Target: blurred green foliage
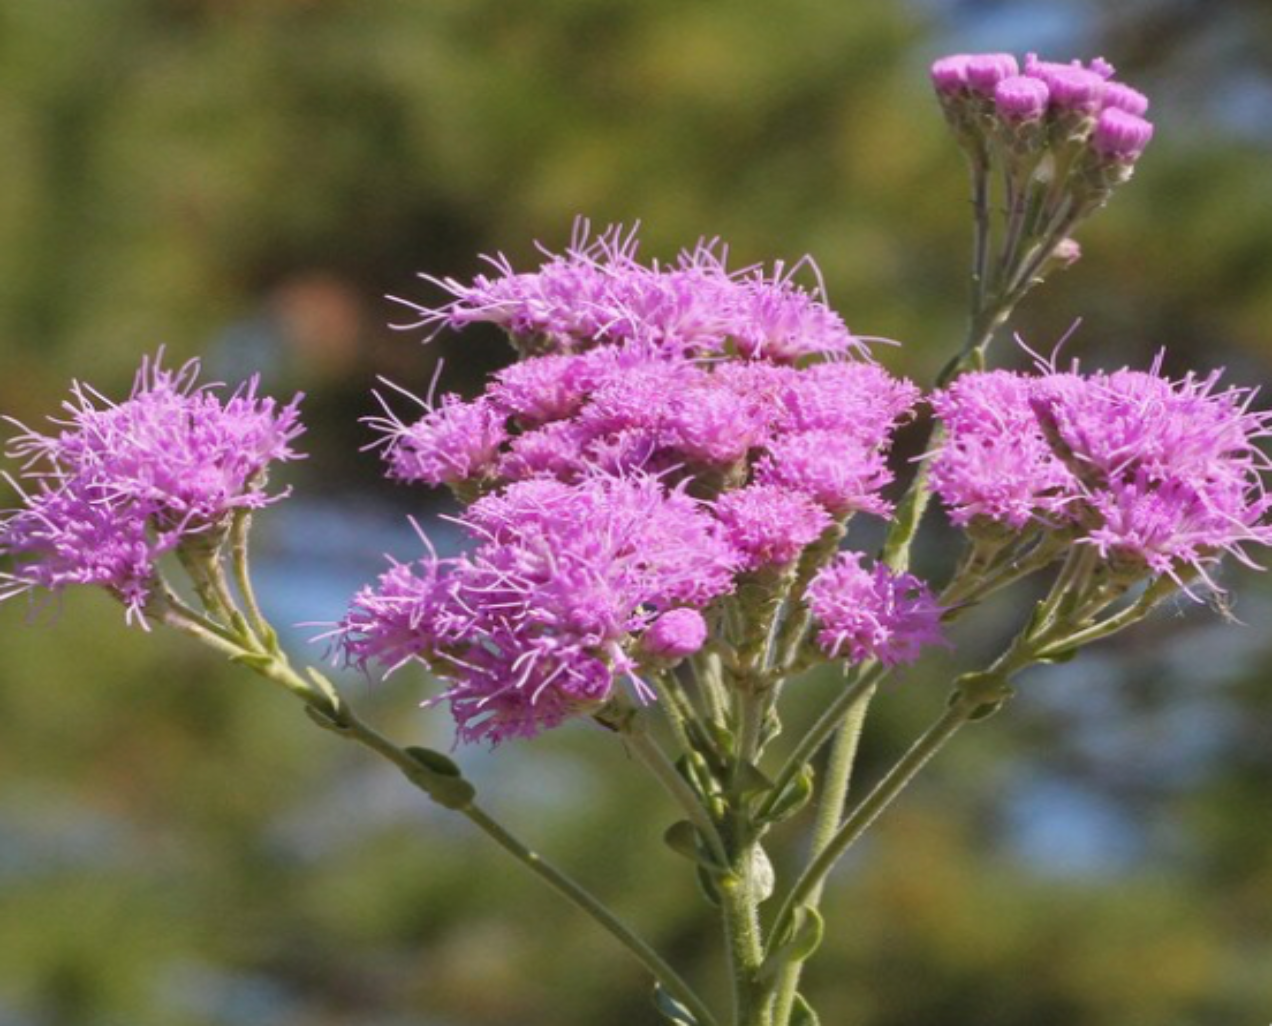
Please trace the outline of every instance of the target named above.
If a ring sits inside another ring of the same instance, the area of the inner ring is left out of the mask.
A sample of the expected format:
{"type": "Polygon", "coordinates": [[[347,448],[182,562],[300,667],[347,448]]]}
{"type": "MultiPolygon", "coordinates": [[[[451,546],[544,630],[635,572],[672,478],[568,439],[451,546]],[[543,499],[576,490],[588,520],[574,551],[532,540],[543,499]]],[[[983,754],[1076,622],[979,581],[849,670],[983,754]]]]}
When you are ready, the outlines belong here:
{"type": "MultiPolygon", "coordinates": [[[[429,0],[6,0],[0,21],[0,409],[32,421],[55,406],[72,375],[118,393],[142,354],[156,348],[269,371],[273,388],[309,390],[313,440],[292,519],[274,514],[274,577],[333,563],[323,536],[288,545],[308,497],[371,492],[376,463],[354,421],[378,372],[425,385],[438,352],[448,356],[447,382],[466,387],[505,356],[487,335],[440,340],[429,351],[381,326],[394,314],[381,293],[425,294],[413,273],[468,274],[482,250],[533,258],[532,239],[560,246],[574,216],[644,222],[648,252],[664,257],[701,235],[729,238],[737,263],[815,254],[836,304],[858,332],[906,341],[883,360],[924,381],[960,332],[968,228],[961,164],[926,93],[925,63],[947,47],[1033,46],[1029,17],[1006,4],[856,5],[827,1],[429,0]]],[[[352,1026],[652,1023],[643,977],[589,925],[450,818],[421,806],[391,773],[309,729],[290,702],[175,638],[129,631],[103,596],[70,595],[30,628],[20,601],[0,610],[0,1023],[4,1026],[352,1026]]],[[[835,881],[832,935],[807,984],[827,1023],[1148,1026],[1266,1022],[1272,1011],[1272,709],[1267,632],[1272,596],[1249,575],[1235,577],[1245,631],[1194,608],[1031,681],[1017,707],[963,738],[835,881]]],[[[1045,350],[1080,316],[1086,321],[1067,351],[1105,367],[1170,347],[1171,367],[1232,365],[1246,381],[1272,378],[1272,204],[1267,65],[1272,33],[1264,4],[1140,0],[1106,11],[1075,0],[1048,6],[1050,34],[1109,57],[1157,100],[1158,135],[1134,183],[1083,233],[1083,262],[1026,303],[1017,327],[1045,350]]],[[[672,813],[606,734],[578,725],[539,742],[465,754],[491,804],[649,932],[691,974],[721,984],[716,942],[681,863],[657,841],[672,813]]],[[[880,701],[861,773],[874,775],[942,702],[940,665],[880,701]]],[[[415,709],[425,684],[406,675],[383,687],[346,684],[397,737],[446,745],[445,715],[415,709]]],[[[1008,603],[963,635],[966,650],[989,651],[1013,613],[1008,603]]],[[[383,546],[369,530],[349,558],[369,578],[383,546]]],[[[835,685],[824,678],[799,685],[802,717],[835,685]]],[[[939,566],[952,539],[938,534],[925,558],[939,566]]],[[[378,523],[397,524],[401,510],[372,503],[378,523]]],[[[305,610],[306,586],[274,594],[305,610]]]]}

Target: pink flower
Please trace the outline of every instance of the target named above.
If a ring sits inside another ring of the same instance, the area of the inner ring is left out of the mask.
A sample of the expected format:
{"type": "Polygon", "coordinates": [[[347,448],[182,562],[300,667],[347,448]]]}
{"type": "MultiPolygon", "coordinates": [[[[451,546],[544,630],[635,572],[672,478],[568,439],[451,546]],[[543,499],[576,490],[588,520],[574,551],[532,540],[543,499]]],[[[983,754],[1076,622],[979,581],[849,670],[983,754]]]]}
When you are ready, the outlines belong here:
{"type": "Polygon", "coordinates": [[[255,378],[227,396],[218,395],[218,386],[196,384],[200,365],[194,360],[175,370],[164,369],[158,359],[142,363],[130,397],[116,405],[85,385],[75,385],[67,421],[56,421],[58,432],[46,435],[31,430],[11,441],[8,454],[24,463],[22,476],[29,487],[23,506],[6,514],[0,526],[0,552],[16,558],[0,598],[36,588],[59,589],[69,584],[96,584],[106,588],[127,604],[130,618],[140,622],[153,587],[159,555],[196,536],[212,536],[226,528],[234,510],[260,508],[280,498],[265,491],[265,474],[272,463],[300,458],[291,444],[303,431],[298,419],[298,397],[285,407],[257,395],[255,378]]]}
{"type": "Polygon", "coordinates": [[[805,598],[818,624],[817,644],[829,655],[855,664],[872,659],[889,666],[916,661],[924,645],[944,643],[939,626],[943,611],[926,585],[912,574],[895,574],[882,563],[866,570],[861,553],[843,552],[816,576],[807,589],[805,598]]]}

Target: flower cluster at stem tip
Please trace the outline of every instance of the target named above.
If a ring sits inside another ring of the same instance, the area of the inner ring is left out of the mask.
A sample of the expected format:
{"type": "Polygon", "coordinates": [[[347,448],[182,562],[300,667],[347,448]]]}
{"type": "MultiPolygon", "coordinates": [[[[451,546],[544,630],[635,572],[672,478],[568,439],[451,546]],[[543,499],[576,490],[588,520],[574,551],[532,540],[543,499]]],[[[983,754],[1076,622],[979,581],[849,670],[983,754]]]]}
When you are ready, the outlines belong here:
{"type": "Polygon", "coordinates": [[[47,435],[25,428],[8,446],[8,455],[21,463],[23,506],[5,515],[0,526],[0,552],[13,557],[11,569],[0,578],[0,599],[37,588],[55,590],[71,584],[102,585],[126,604],[130,620],[142,625],[157,584],[157,562],[164,553],[186,546],[215,546],[227,530],[234,511],[259,508],[282,498],[264,490],[270,463],[300,458],[291,444],[303,430],[298,417],[299,396],[284,406],[257,394],[255,378],[222,399],[217,385],[198,385],[199,363],[193,360],[174,370],[164,368],[158,358],[142,363],[130,398],[116,405],[84,384],[76,384],[65,409],[69,419],[52,421],[59,430],[47,435]]]}
{"type": "Polygon", "coordinates": [[[1107,61],[1059,63],[1039,59],[1035,54],[1028,54],[1022,63],[1009,53],[946,56],[932,64],[932,81],[947,117],[965,146],[999,145],[1017,153],[1049,150],[1056,156],[1069,146],[1080,150],[1082,169],[1096,180],[1105,175],[1120,177],[1138,160],[1153,136],[1153,124],[1144,118],[1150,104],[1145,94],[1113,78],[1115,70],[1107,61]]]}
{"type": "MultiPolygon", "coordinates": [[[[929,395],[885,369],[829,305],[813,263],[732,269],[721,242],[701,242],[668,264],[640,260],[636,233],[616,226],[594,235],[582,221],[568,247],[526,272],[499,256],[474,280],[427,279],[447,294],[440,306],[406,303],[415,314],[405,328],[458,329],[481,322],[503,328],[518,356],[475,400],[448,393],[407,418],[382,398],[383,415],[370,420],[389,476],[400,483],[450,487],[466,508],[458,521],[471,546],[459,556],[424,555],[392,565],[359,593],[327,637],[350,664],[387,673],[417,661],[439,678],[462,740],[498,743],[600,711],[617,697],[654,701],[659,677],[687,658],[729,658],[761,687],[820,660],[888,666],[915,660],[925,646],[943,643],[944,604],[922,579],[839,545],[853,516],[894,517],[892,437],[926,400],[941,429],[929,459],[931,488],[977,553],[1033,544],[1048,557],[1076,546],[1098,560],[1106,598],[1149,582],[1215,589],[1219,558],[1272,542],[1261,449],[1272,416],[1253,410],[1251,390],[1220,386],[1218,376],[1167,378],[1160,359],[1144,371],[1085,372],[1040,361],[1036,374],[971,370],[929,395]],[[749,616],[768,632],[758,641],[735,636],[749,616]]],[[[22,428],[8,450],[20,464],[20,505],[0,519],[0,554],[8,558],[0,597],[85,583],[106,587],[144,626],[166,587],[158,563],[166,552],[217,551],[241,514],[278,499],[264,489],[270,463],[297,458],[298,407],[257,396],[254,381],[227,395],[196,383],[197,363],[170,370],[145,362],[129,399],[114,404],[81,384],[50,435],[22,428]]],[[[1047,259],[1070,260],[1076,251],[1066,232],[1129,175],[1152,135],[1144,96],[1116,79],[1107,62],[1061,64],[988,53],[942,58],[931,72],[945,115],[978,169],[1002,160],[1012,173],[1008,233],[996,285],[1007,304],[1047,259]]]]}

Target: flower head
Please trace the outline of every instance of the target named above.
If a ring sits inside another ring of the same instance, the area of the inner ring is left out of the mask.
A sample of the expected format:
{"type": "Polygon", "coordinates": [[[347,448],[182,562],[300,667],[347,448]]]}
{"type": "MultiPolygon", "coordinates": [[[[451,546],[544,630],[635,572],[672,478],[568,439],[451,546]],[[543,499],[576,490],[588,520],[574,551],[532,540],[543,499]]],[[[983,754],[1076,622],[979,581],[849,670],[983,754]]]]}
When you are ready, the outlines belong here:
{"type": "Polygon", "coordinates": [[[1160,358],[1147,372],[1127,370],[1083,376],[1076,372],[1051,374],[1040,380],[1030,404],[1049,445],[1073,476],[1075,497],[1070,515],[1086,526],[1086,540],[1106,554],[1139,561],[1149,572],[1177,577],[1186,566],[1201,574],[1226,551],[1244,559],[1245,544],[1272,544],[1272,527],[1266,523],[1270,501],[1262,485],[1268,462],[1256,442],[1268,434],[1271,415],[1250,410],[1252,392],[1236,388],[1219,389],[1219,374],[1171,380],[1162,374],[1160,358]]]}
{"type": "Polygon", "coordinates": [[[615,225],[592,239],[586,222],[580,221],[572,244],[563,254],[551,255],[536,271],[519,273],[501,256],[490,261],[498,274],[479,276],[468,284],[449,279],[436,281],[454,297],[449,303],[435,308],[406,303],[419,314],[415,326],[445,324],[458,329],[480,320],[501,325],[524,352],[575,353],[606,344],[646,343],[673,355],[706,355],[723,353],[733,346],[745,356],[784,362],[811,355],[841,356],[866,350],[824,301],[819,287],[809,291],[793,281],[793,273],[809,261],[769,273],[760,268],[729,271],[721,247],[706,242],[684,252],[672,266],[639,263],[635,234],[615,225]]]}
{"type": "Polygon", "coordinates": [[[1052,450],[1030,405],[1038,379],[1006,371],[964,374],[945,390],[932,397],[933,410],[945,426],[946,441],[932,459],[931,480],[934,491],[950,509],[953,521],[960,526],[979,520],[1018,529],[1035,520],[1049,521],[1064,508],[1072,491],[1072,475],[1052,450]]]}
{"type": "Polygon", "coordinates": [[[130,615],[139,617],[152,591],[158,556],[197,535],[214,542],[235,510],[258,508],[278,499],[265,490],[266,471],[273,462],[299,458],[290,443],[301,433],[296,400],[285,406],[257,395],[255,378],[226,397],[214,385],[197,385],[198,365],[194,360],[175,370],[164,369],[159,360],[144,362],[129,398],[117,404],[78,384],[57,432],[45,435],[30,429],[9,443],[9,455],[22,461],[27,490],[24,506],[7,514],[0,528],[0,551],[16,558],[7,594],[38,587],[56,590],[70,583],[101,584],[129,604],[130,615]]]}
{"type": "Polygon", "coordinates": [[[405,482],[417,482],[432,485],[453,485],[478,478],[493,470],[502,444],[507,439],[506,416],[492,404],[483,400],[467,403],[454,395],[446,395],[441,403],[416,422],[406,425],[390,412],[383,418],[374,418],[370,421],[384,433],[384,454],[391,478],[405,482]]]}
{"type": "Polygon", "coordinates": [[[741,554],[746,570],[789,565],[796,559],[806,546],[817,540],[833,521],[823,507],[803,492],[769,484],[753,484],[747,487],[727,492],[715,502],[715,512],[731,545],[741,554]]]}
{"type": "Polygon", "coordinates": [[[945,427],[948,441],[933,458],[931,480],[958,525],[981,519],[1019,529],[1027,525],[1074,530],[1079,543],[1095,546],[1103,557],[1131,575],[1164,575],[1180,580],[1200,575],[1226,551],[1244,559],[1247,544],[1272,544],[1272,526],[1266,522],[1271,502],[1262,483],[1268,464],[1256,442],[1268,434],[1272,415],[1252,411],[1249,390],[1219,387],[1219,374],[1171,380],[1162,374],[1160,357],[1149,370],[1087,374],[1053,371],[1035,377],[999,372],[964,375],[932,402],[945,427]]]}
{"type": "Polygon", "coordinates": [[[627,677],[642,700],[650,697],[649,689],[635,675],[634,649],[652,629],[645,647],[668,656],[688,642],[695,610],[731,588],[738,559],[705,508],[679,490],[668,490],[654,477],[613,478],[593,476],[572,485],[548,479],[527,480],[473,503],[461,523],[478,544],[473,551],[448,562],[432,556],[410,567],[394,566],[374,587],[360,592],[339,630],[347,657],[361,665],[373,661],[390,670],[410,659],[420,659],[449,684],[445,695],[464,740],[499,740],[532,735],[573,715],[597,710],[610,697],[616,681],[627,677]]]}
{"type": "Polygon", "coordinates": [[[663,613],[646,630],[642,640],[644,649],[651,654],[666,659],[677,660],[693,654],[703,647],[708,635],[707,624],[701,613],[694,609],[686,608],[676,608],[663,613]]]}
{"type": "Polygon", "coordinates": [[[926,585],[911,574],[895,574],[881,563],[867,570],[860,553],[844,552],[815,576],[804,595],[818,625],[817,643],[829,656],[856,663],[872,659],[889,666],[916,661],[924,645],[943,643],[939,622],[943,611],[926,585]]]}
{"type": "Polygon", "coordinates": [[[1093,149],[1100,155],[1111,160],[1128,164],[1137,161],[1152,138],[1154,129],[1152,124],[1143,118],[1122,108],[1109,106],[1099,115],[1092,138],[1093,149]]]}
{"type": "Polygon", "coordinates": [[[1047,111],[1050,98],[1050,90],[1045,82],[1035,77],[1017,75],[1005,78],[998,82],[994,90],[995,110],[1007,121],[1027,121],[1041,118],[1047,111]]]}
{"type": "Polygon", "coordinates": [[[876,449],[840,432],[822,429],[783,436],[775,440],[758,466],[757,481],[762,484],[778,486],[801,492],[819,503],[834,516],[841,517],[854,512],[866,512],[886,517],[891,511],[891,504],[878,494],[893,478],[882,454],[876,449]]]}

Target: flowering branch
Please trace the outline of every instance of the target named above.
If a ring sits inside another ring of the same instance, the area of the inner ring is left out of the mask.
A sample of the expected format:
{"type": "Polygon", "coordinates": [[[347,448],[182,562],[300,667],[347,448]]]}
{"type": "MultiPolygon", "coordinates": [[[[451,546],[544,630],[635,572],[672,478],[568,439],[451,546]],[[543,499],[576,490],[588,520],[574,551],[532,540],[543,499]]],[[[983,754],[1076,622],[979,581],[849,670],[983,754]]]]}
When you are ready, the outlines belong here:
{"type": "Polygon", "coordinates": [[[518,356],[476,400],[445,394],[404,419],[386,402],[371,423],[391,479],[451,489],[465,509],[456,520],[468,547],[442,558],[421,531],[425,551],[360,590],[326,636],[347,665],[386,672],[421,663],[441,684],[460,742],[499,745],[579,722],[602,725],[674,800],[678,813],[663,839],[691,863],[721,923],[732,983],[732,1011],[721,1017],[623,921],[477,806],[473,786],[444,754],[394,743],[364,723],[320,672],[295,670],[252,590],[248,542],[253,514],[283,497],[265,487],[272,464],[297,458],[298,409],[258,395],[254,381],[229,394],[196,383],[197,367],[144,362],[131,397],[115,404],[80,384],[52,434],[22,429],[10,446],[28,489],[0,522],[1,597],[88,583],[106,588],[136,626],[169,625],[299,697],[318,726],[377,752],[438,804],[459,813],[616,938],[656,978],[655,1007],[674,1026],[816,1026],[815,1012],[799,990],[802,967],[821,941],[823,887],[835,864],[964,725],[990,716],[1012,695],[1010,681],[1033,664],[1063,659],[1142,620],[1168,596],[1216,592],[1220,562],[1272,541],[1261,440],[1272,430],[1272,415],[1252,411],[1253,391],[1219,386],[1219,375],[1166,378],[1160,358],[1145,371],[1088,372],[1039,359],[1029,375],[987,369],[991,341],[1032,287],[1079,256],[1071,233],[1128,179],[1152,134],[1145,97],[1114,79],[1105,61],[1068,65],[990,54],[944,58],[931,69],[941,107],[970,164],[974,229],[968,331],[925,400],[934,416],[922,459],[898,504],[890,498],[892,437],[924,399],[916,385],[883,369],[827,302],[812,264],[729,269],[723,245],[700,242],[671,263],[642,263],[634,233],[579,227],[569,247],[526,274],[501,257],[473,281],[431,280],[450,296],[440,307],[409,303],[415,327],[501,326],[518,356]],[[1005,651],[986,670],[957,676],[949,707],[846,814],[854,763],[872,697],[990,596],[1042,572],[1055,575],[1005,651]],[[910,569],[913,543],[934,498],[966,540],[956,571],[938,594],[910,569]],[[764,844],[817,794],[809,858],[772,918],[760,913],[778,884],[764,844]],[[844,671],[843,683],[805,732],[781,749],[783,701],[803,671],[829,662],[844,671]],[[858,517],[891,521],[879,559],[851,547],[858,517]],[[194,594],[188,603],[158,568],[172,553],[194,594]],[[665,716],[667,750],[652,724],[665,716]]]}

